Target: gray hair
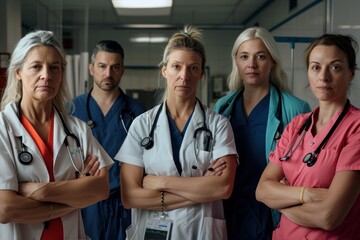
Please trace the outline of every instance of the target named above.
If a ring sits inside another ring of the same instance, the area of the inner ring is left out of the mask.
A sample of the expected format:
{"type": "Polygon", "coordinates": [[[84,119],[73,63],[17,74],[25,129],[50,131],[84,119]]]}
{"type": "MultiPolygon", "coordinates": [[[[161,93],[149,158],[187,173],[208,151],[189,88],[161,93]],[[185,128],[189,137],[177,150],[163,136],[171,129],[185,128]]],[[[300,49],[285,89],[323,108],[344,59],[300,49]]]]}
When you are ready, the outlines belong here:
{"type": "Polygon", "coordinates": [[[93,50],[91,58],[91,63],[94,64],[96,56],[98,52],[102,51],[110,53],[118,53],[121,55],[122,61],[123,63],[124,61],[124,51],[122,47],[118,42],[111,40],[103,40],[99,42],[98,42],[93,50]]]}
{"type": "Polygon", "coordinates": [[[236,65],[236,56],[239,48],[242,43],[248,40],[256,39],[257,38],[261,39],[270,53],[273,60],[276,64],[270,73],[270,82],[277,86],[280,90],[285,91],[289,91],[287,84],[287,75],[283,69],[281,64],[279,51],[278,51],[274,37],[266,29],[259,27],[252,27],[243,31],[238,37],[235,42],[231,53],[232,65],[232,70],[227,79],[228,83],[229,91],[235,91],[241,89],[243,86],[243,81],[239,75],[239,71],[236,65]]]}
{"type": "Polygon", "coordinates": [[[61,57],[62,64],[63,78],[61,82],[59,90],[53,101],[53,103],[61,112],[65,113],[69,112],[66,104],[72,104],[72,100],[70,96],[65,78],[66,60],[64,51],[61,43],[54,36],[53,32],[49,31],[37,30],[38,31],[31,32],[24,36],[17,44],[12,54],[7,72],[7,82],[6,87],[4,91],[1,103],[1,110],[3,110],[8,103],[13,102],[18,102],[21,100],[23,92],[22,91],[22,81],[16,80],[16,74],[23,66],[26,58],[30,50],[32,50],[34,47],[43,46],[55,48],[61,57]]]}

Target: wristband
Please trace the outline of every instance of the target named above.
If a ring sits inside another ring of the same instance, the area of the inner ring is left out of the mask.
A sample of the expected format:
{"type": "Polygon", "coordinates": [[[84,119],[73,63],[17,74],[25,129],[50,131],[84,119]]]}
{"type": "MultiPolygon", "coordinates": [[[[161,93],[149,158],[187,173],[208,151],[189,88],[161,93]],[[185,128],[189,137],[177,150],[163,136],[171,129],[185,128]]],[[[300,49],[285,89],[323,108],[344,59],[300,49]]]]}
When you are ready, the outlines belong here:
{"type": "Polygon", "coordinates": [[[304,195],[305,186],[304,185],[301,189],[299,199],[300,197],[300,201],[303,205],[304,203],[304,199],[303,201],[304,195]]]}

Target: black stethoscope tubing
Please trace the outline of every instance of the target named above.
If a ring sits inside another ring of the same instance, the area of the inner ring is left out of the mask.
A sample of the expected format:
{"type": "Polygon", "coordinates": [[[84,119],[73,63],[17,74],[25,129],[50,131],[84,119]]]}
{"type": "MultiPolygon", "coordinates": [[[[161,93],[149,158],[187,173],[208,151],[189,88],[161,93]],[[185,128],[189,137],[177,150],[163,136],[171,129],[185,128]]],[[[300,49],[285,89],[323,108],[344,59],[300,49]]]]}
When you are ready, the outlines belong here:
{"type": "MultiPolygon", "coordinates": [[[[123,116],[127,111],[131,119],[131,121],[135,118],[135,114],[129,109],[128,103],[124,96],[124,102],[120,112],[120,117],[122,125],[126,133],[128,132],[128,128],[126,128],[123,116]]],[[[90,128],[94,128],[96,123],[95,122],[92,118],[91,116],[90,105],[90,99],[91,93],[93,89],[91,89],[88,94],[86,98],[86,111],[88,118],[87,124],[90,128]]],[[[123,94],[122,90],[119,87],[119,91],[123,94]]]]}
{"type": "MultiPolygon", "coordinates": [[[[145,148],[147,150],[151,149],[154,145],[154,133],[158,120],[160,114],[164,104],[162,102],[157,112],[150,131],[149,136],[143,138],[140,142],[141,146],[145,148]]],[[[206,124],[206,121],[205,110],[201,102],[198,98],[196,98],[197,102],[199,102],[203,117],[203,122],[201,127],[196,129],[193,136],[195,139],[199,132],[204,131],[206,132],[206,138],[204,144],[207,151],[210,149],[210,143],[212,139],[212,133],[208,128],[206,124]]]]}
{"type": "MultiPolygon", "coordinates": [[[[303,162],[307,164],[308,167],[311,167],[316,163],[318,155],[325,145],[334,132],[341,121],[344,117],[348,110],[350,106],[350,102],[348,99],[341,113],[334,124],[329,131],[320,144],[315,150],[314,152],[308,153],[307,153],[303,159],[303,162]]],[[[312,122],[313,111],[308,118],[299,130],[297,134],[299,137],[302,133],[305,135],[309,128],[312,122]]],[[[289,150],[287,152],[284,157],[280,157],[279,160],[282,161],[286,161],[290,159],[289,153],[291,152],[292,153],[296,150],[297,146],[293,151],[292,149],[294,144],[290,144],[289,150]]],[[[304,137],[302,137],[301,142],[303,138],[304,137]]]]}

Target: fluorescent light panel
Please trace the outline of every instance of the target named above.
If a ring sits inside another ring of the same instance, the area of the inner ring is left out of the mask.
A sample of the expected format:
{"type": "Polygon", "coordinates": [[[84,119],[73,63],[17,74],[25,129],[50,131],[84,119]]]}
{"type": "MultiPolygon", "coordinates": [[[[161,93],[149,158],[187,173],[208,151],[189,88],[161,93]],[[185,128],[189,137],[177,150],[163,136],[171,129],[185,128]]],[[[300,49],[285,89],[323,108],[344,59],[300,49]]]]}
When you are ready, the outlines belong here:
{"type": "Polygon", "coordinates": [[[112,3],[114,7],[119,15],[132,16],[150,16],[165,15],[169,15],[172,5],[172,0],[112,0],[112,3]]]}
{"type": "Polygon", "coordinates": [[[133,37],[135,38],[130,38],[130,42],[137,43],[161,43],[169,41],[167,37],[133,37]]]}
{"type": "Polygon", "coordinates": [[[112,0],[112,2],[115,8],[160,8],[171,7],[172,5],[172,0],[112,0]]]}

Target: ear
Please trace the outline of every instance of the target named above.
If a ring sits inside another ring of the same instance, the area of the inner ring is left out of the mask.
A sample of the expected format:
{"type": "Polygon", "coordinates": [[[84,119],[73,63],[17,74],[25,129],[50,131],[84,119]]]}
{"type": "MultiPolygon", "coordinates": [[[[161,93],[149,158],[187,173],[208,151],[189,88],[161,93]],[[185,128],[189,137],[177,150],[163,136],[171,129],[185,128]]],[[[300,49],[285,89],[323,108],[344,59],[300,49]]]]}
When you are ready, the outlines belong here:
{"type": "Polygon", "coordinates": [[[15,76],[17,80],[21,80],[22,79],[21,76],[21,71],[20,69],[16,70],[15,75],[15,76]]]}
{"type": "Polygon", "coordinates": [[[161,73],[162,71],[162,75],[165,79],[166,77],[166,71],[167,69],[165,65],[164,67],[163,65],[162,69],[161,73]]]}
{"type": "Polygon", "coordinates": [[[272,64],[272,68],[275,68],[277,64],[273,59],[272,64]]]}
{"type": "Polygon", "coordinates": [[[355,70],[351,70],[351,75],[352,77],[351,79],[352,81],[355,75],[355,70]]]}
{"type": "Polygon", "coordinates": [[[91,76],[93,76],[93,72],[94,66],[91,62],[89,65],[89,71],[91,76]]]}

